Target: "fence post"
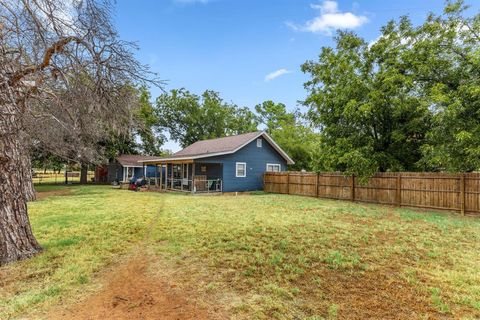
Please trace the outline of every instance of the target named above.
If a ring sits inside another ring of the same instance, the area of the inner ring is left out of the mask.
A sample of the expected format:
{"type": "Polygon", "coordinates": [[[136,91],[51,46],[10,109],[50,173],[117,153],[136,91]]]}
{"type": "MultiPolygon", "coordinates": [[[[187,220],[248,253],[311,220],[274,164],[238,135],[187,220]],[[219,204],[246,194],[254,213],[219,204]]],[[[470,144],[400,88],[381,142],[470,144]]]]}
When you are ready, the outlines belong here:
{"type": "Polygon", "coordinates": [[[317,173],[316,182],[316,186],[315,184],[316,188],[316,196],[318,199],[319,194],[318,187],[319,189],[319,185],[320,173],[317,173]]]}
{"type": "Polygon", "coordinates": [[[465,175],[463,172],[460,177],[460,210],[462,215],[465,215],[465,175]]]}
{"type": "Polygon", "coordinates": [[[401,173],[398,173],[396,183],[396,200],[397,206],[401,206],[401,182],[402,176],[401,178],[401,173]]]}
{"type": "Polygon", "coordinates": [[[356,175],[352,174],[351,179],[351,201],[354,201],[355,199],[355,176],[356,175]]]}
{"type": "Polygon", "coordinates": [[[289,185],[290,187],[290,171],[288,171],[287,174],[287,194],[290,194],[289,185]]]}

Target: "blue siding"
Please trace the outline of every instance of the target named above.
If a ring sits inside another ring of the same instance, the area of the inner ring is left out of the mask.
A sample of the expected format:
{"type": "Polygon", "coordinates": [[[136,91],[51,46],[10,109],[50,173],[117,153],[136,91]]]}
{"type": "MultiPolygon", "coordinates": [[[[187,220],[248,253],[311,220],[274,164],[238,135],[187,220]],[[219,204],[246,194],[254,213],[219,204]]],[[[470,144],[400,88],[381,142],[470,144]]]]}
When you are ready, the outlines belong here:
{"type": "Polygon", "coordinates": [[[256,140],[253,141],[233,154],[199,159],[196,163],[223,163],[223,192],[247,191],[260,190],[263,188],[263,175],[266,170],[266,163],[281,164],[281,170],[285,172],[287,164],[286,160],[263,138],[262,147],[257,147],[256,140]],[[236,162],[245,162],[247,168],[246,173],[246,177],[236,177],[236,162]]]}

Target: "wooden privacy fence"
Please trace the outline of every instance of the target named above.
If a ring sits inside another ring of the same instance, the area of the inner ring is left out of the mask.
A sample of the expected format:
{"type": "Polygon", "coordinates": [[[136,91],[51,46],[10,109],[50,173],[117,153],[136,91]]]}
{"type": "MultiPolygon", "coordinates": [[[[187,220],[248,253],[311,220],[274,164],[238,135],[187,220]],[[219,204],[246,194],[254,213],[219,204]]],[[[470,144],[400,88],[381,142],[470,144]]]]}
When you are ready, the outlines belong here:
{"type": "Polygon", "coordinates": [[[457,211],[462,214],[471,214],[480,215],[480,173],[453,174],[443,173],[423,173],[413,172],[391,173],[377,173],[364,184],[359,182],[354,175],[346,176],[341,173],[278,172],[267,172],[264,176],[264,191],[276,193],[308,196],[383,204],[411,207],[457,211]]]}

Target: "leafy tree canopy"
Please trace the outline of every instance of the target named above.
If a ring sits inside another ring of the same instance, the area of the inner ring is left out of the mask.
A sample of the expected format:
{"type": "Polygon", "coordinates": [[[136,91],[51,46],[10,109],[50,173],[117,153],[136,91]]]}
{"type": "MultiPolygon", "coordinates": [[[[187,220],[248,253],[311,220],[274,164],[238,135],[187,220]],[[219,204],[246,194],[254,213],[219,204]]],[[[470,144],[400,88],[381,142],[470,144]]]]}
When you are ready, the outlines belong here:
{"type": "Polygon", "coordinates": [[[253,112],[246,108],[241,108],[234,104],[223,101],[217,92],[207,90],[200,96],[191,93],[185,89],[178,89],[161,95],[157,98],[156,107],[156,111],[159,127],[166,130],[169,134],[171,139],[180,143],[183,148],[199,140],[208,139],[249,132],[257,130],[258,121],[253,112]]]}
{"type": "Polygon", "coordinates": [[[139,142],[137,148],[140,153],[147,155],[160,155],[166,152],[161,148],[164,143],[166,138],[160,130],[158,130],[158,119],[154,107],[151,102],[151,95],[146,87],[143,86],[139,88],[138,93],[139,106],[138,110],[135,114],[135,120],[136,126],[134,134],[138,137],[139,142]]]}
{"type": "Polygon", "coordinates": [[[316,168],[323,170],[337,170],[364,175],[368,175],[376,171],[426,170],[473,170],[480,167],[479,84],[478,70],[480,60],[479,55],[480,15],[465,19],[462,15],[465,8],[462,1],[447,4],[444,14],[440,16],[430,15],[422,25],[415,28],[407,17],[392,21],[382,28],[381,37],[371,45],[350,31],[337,33],[335,48],[323,48],[317,61],[307,61],[301,68],[312,77],[305,85],[310,94],[304,103],[308,108],[308,119],[322,133],[316,156],[316,168]]]}

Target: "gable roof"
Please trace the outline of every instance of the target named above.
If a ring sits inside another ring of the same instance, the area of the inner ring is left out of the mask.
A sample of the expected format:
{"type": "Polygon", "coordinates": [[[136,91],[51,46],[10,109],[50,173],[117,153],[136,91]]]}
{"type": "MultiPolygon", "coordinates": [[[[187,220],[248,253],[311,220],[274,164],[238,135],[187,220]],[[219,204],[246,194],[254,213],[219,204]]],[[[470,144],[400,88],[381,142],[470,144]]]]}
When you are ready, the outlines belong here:
{"type": "Polygon", "coordinates": [[[259,132],[253,132],[249,133],[243,134],[238,135],[206,140],[198,141],[188,146],[182,150],[174,154],[174,156],[188,156],[214,153],[229,152],[233,151],[247,143],[258,136],[259,132]]]}
{"type": "Polygon", "coordinates": [[[116,159],[122,166],[127,167],[125,166],[134,167],[142,167],[142,165],[138,162],[141,162],[149,160],[158,159],[158,157],[154,156],[133,155],[129,155],[123,154],[116,157],[116,159]]]}
{"type": "Polygon", "coordinates": [[[294,164],[294,162],[273,140],[265,131],[257,131],[238,135],[219,138],[206,140],[198,141],[177,152],[170,156],[163,158],[159,158],[143,161],[139,161],[145,163],[158,161],[177,160],[188,160],[223,155],[234,153],[259,137],[263,137],[287,162],[287,164],[294,164]]]}

